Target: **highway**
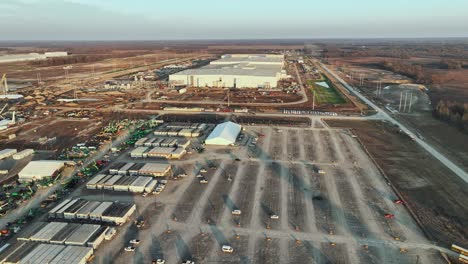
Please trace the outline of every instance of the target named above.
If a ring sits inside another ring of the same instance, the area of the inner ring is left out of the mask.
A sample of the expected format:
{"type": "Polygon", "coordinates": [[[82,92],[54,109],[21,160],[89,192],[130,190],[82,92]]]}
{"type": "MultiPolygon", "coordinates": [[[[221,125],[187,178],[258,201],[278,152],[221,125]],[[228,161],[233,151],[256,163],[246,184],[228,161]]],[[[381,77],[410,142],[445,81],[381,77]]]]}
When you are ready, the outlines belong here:
{"type": "Polygon", "coordinates": [[[397,126],[411,137],[422,147],[427,151],[434,157],[444,164],[448,168],[466,182],[468,183],[468,174],[462,169],[447,158],[433,147],[418,137],[409,129],[392,117],[386,112],[371,101],[347,83],[334,72],[318,61],[315,61],[324,69],[331,75],[344,85],[348,90],[354,94],[364,102],[370,106],[377,111],[377,115],[380,119],[385,120],[397,126]]]}

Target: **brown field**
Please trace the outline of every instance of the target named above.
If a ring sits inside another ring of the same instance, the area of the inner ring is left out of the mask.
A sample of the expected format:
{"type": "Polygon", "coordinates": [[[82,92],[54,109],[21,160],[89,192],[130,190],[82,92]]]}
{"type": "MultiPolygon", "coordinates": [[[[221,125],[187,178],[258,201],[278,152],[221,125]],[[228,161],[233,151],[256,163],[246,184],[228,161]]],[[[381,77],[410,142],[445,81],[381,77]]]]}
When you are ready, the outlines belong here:
{"type": "Polygon", "coordinates": [[[407,206],[417,217],[429,238],[445,246],[455,243],[464,245],[468,244],[468,206],[466,202],[468,198],[468,190],[462,186],[467,184],[451,172],[421,148],[408,137],[400,133],[395,128],[381,122],[359,121],[328,120],[327,123],[332,126],[350,128],[356,134],[367,150],[386,175],[393,186],[405,201],[407,206]]]}

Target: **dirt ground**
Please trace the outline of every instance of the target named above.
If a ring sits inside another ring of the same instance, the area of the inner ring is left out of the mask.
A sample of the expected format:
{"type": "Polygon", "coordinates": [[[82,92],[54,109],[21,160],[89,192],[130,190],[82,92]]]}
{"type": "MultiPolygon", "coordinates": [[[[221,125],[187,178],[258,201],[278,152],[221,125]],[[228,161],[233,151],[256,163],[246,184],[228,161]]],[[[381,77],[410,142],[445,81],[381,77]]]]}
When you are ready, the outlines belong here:
{"type": "Polygon", "coordinates": [[[433,118],[431,112],[422,112],[420,113],[416,113],[409,115],[399,115],[399,119],[411,125],[424,139],[428,141],[440,151],[448,156],[459,165],[468,170],[468,144],[459,144],[464,142],[468,142],[468,135],[462,132],[456,128],[433,118]]]}
{"type": "Polygon", "coordinates": [[[365,122],[333,121],[326,122],[334,127],[352,128],[369,152],[386,174],[391,183],[401,194],[407,205],[417,216],[429,236],[436,242],[447,247],[453,243],[467,245],[468,239],[468,207],[466,203],[468,196],[468,190],[463,187],[467,183],[450,172],[441,164],[420,148],[408,137],[400,133],[394,128],[382,123],[365,122]]]}
{"type": "MultiPolygon", "coordinates": [[[[143,241],[135,253],[115,253],[115,248],[121,249],[130,235],[119,235],[109,244],[105,244],[97,252],[95,263],[108,263],[111,258],[117,263],[139,262],[145,263],[156,257],[163,257],[172,264],[182,260],[193,260],[199,263],[207,263],[228,261],[239,263],[407,263],[412,261],[415,253],[427,262],[429,254],[424,247],[428,242],[404,208],[391,202],[396,197],[355,139],[351,137],[347,129],[328,128],[317,118],[311,121],[309,127],[249,126],[242,132],[245,136],[236,147],[207,147],[204,153],[194,153],[181,160],[172,160],[172,164],[188,173],[188,178],[169,182],[164,192],[157,196],[142,197],[118,193],[110,195],[107,199],[137,202],[138,217],[145,217],[148,221],[144,230],[133,234],[143,241]],[[202,174],[209,182],[202,185],[195,176],[202,167],[207,168],[207,172],[202,174]],[[154,198],[159,202],[157,217],[148,217],[148,208],[154,208],[154,198]],[[220,249],[223,245],[232,245],[234,253],[223,253],[220,249]],[[397,220],[383,218],[385,212],[391,212],[397,215],[397,220]],[[409,248],[406,254],[399,253],[399,247],[409,248]],[[234,209],[242,210],[240,215],[232,215],[234,209]],[[318,169],[326,170],[326,175],[318,173],[318,169]],[[277,215],[279,219],[272,219],[270,215],[277,215]],[[216,168],[209,168],[209,164],[213,163],[216,168]],[[257,136],[257,144],[251,144],[257,136]]],[[[90,190],[81,193],[84,198],[95,199],[101,196],[90,190]]],[[[119,160],[128,160],[126,152],[119,160]]],[[[435,257],[433,262],[438,263],[440,258],[435,257]]]]}

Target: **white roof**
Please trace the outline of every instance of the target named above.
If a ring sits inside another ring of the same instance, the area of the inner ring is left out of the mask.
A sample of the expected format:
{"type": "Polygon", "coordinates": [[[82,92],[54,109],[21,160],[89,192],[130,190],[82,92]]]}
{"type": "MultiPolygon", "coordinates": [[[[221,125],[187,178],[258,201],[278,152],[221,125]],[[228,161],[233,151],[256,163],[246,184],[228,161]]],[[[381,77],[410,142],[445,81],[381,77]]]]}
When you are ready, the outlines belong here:
{"type": "Polygon", "coordinates": [[[234,144],[238,135],[239,134],[241,130],[241,126],[235,123],[229,121],[224,123],[217,125],[205,141],[206,145],[227,145],[234,144]]]}
{"type": "Polygon", "coordinates": [[[32,161],[23,168],[19,174],[18,174],[20,179],[23,178],[35,178],[39,179],[43,177],[47,177],[52,176],[52,174],[56,171],[60,169],[64,166],[64,161],[52,160],[41,160],[37,161],[32,161]]]}
{"type": "Polygon", "coordinates": [[[275,77],[282,72],[284,57],[283,55],[255,54],[225,54],[221,59],[213,61],[210,64],[200,68],[193,69],[189,69],[172,74],[173,76],[182,75],[182,76],[189,75],[223,75],[242,76],[275,77]]]}

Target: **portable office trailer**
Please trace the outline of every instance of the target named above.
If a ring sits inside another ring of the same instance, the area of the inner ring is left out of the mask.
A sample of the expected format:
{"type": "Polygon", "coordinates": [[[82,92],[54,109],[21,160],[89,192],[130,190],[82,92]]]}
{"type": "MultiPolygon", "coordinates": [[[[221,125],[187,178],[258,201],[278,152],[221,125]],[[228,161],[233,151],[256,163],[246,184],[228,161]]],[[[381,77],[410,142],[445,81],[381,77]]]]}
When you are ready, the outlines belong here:
{"type": "Polygon", "coordinates": [[[90,259],[94,252],[93,248],[92,247],[70,246],[66,246],[66,248],[57,255],[49,264],[58,264],[67,263],[86,264],[88,259],[90,259]]]}
{"type": "Polygon", "coordinates": [[[150,138],[152,139],[148,139],[144,144],[145,147],[151,147],[153,142],[157,139],[155,138],[150,138]]]}
{"type": "Polygon", "coordinates": [[[74,219],[76,218],[76,214],[78,211],[89,203],[89,201],[81,199],[79,199],[74,205],[65,210],[63,214],[65,219],[74,219]]]}
{"type": "Polygon", "coordinates": [[[130,176],[123,177],[118,181],[114,184],[114,191],[124,191],[128,192],[129,190],[130,185],[136,180],[136,177],[131,176],[130,176]]]}
{"type": "Polygon", "coordinates": [[[57,217],[56,214],[58,211],[72,201],[71,199],[66,199],[52,209],[50,210],[48,214],[49,218],[55,218],[57,217]]]}
{"type": "Polygon", "coordinates": [[[125,165],[125,163],[121,163],[122,162],[118,163],[115,163],[110,166],[109,170],[109,174],[117,174],[120,168],[125,165]]]}
{"type": "Polygon", "coordinates": [[[152,147],[155,147],[160,146],[161,142],[165,141],[164,140],[164,138],[158,138],[153,142],[152,147]]]}
{"type": "Polygon", "coordinates": [[[12,159],[19,160],[31,155],[34,154],[34,150],[32,149],[26,149],[24,150],[19,152],[11,156],[14,158],[12,159]]]}
{"type": "Polygon", "coordinates": [[[142,138],[138,140],[135,142],[135,146],[138,147],[143,146],[145,142],[148,138],[144,137],[145,138],[142,138]]]}
{"type": "Polygon", "coordinates": [[[154,177],[165,176],[169,173],[171,169],[171,165],[168,163],[147,163],[140,169],[139,174],[139,175],[144,176],[152,176],[154,177]]]}
{"type": "Polygon", "coordinates": [[[136,163],[135,165],[130,168],[128,172],[129,172],[129,175],[134,176],[139,174],[139,170],[146,164],[144,163],[136,163]]]}
{"type": "Polygon", "coordinates": [[[101,226],[97,232],[90,238],[86,244],[89,247],[93,247],[91,248],[97,249],[101,243],[105,240],[105,236],[107,232],[109,229],[109,227],[103,226],[101,226]]]}
{"type": "Polygon", "coordinates": [[[66,226],[59,232],[51,238],[49,242],[55,244],[64,244],[67,238],[76,230],[82,225],[80,224],[74,223],[70,223],[66,226]]]}
{"type": "Polygon", "coordinates": [[[66,248],[62,245],[41,244],[38,246],[23,258],[20,261],[20,263],[48,263],[53,259],[62,251],[66,248]]]}
{"type": "Polygon", "coordinates": [[[91,212],[101,204],[101,202],[95,201],[89,201],[89,202],[86,206],[82,207],[79,211],[76,212],[76,218],[79,219],[89,219],[89,216],[91,212]]]}
{"type": "Polygon", "coordinates": [[[72,200],[61,208],[55,213],[55,217],[58,218],[64,218],[64,212],[71,207],[80,200],[78,199],[74,199],[72,200]]]}
{"type": "Polygon", "coordinates": [[[102,214],[112,205],[112,202],[102,202],[89,214],[89,218],[94,221],[101,221],[102,214]]]}
{"type": "Polygon", "coordinates": [[[48,243],[56,234],[66,226],[67,226],[67,223],[57,222],[51,222],[45,226],[35,234],[29,238],[31,241],[46,242],[48,243]]]}
{"type": "Polygon", "coordinates": [[[101,218],[103,222],[104,222],[114,223],[120,225],[125,223],[129,218],[136,210],[136,204],[115,203],[107,209],[103,214],[101,218]]]}
{"type": "MultiPolygon", "coordinates": [[[[24,231],[23,230],[17,238],[18,241],[30,241],[31,236],[32,236],[37,233],[47,225],[49,223],[43,222],[33,222],[29,224],[28,225],[24,231]]],[[[0,262],[1,264],[1,259],[0,262]]]]}
{"type": "Polygon", "coordinates": [[[139,147],[137,148],[136,148],[130,152],[130,157],[135,158],[143,158],[147,157],[146,154],[146,153],[149,148],[147,147],[139,147]]]}
{"type": "Polygon", "coordinates": [[[119,169],[118,172],[119,175],[127,175],[128,171],[135,163],[128,163],[126,164],[119,169]]]}
{"type": "Polygon", "coordinates": [[[132,192],[139,193],[143,193],[145,190],[146,185],[151,182],[152,178],[151,177],[139,176],[138,176],[136,180],[129,186],[129,191],[132,192]]]}
{"type": "Polygon", "coordinates": [[[96,189],[97,187],[97,183],[105,177],[107,176],[104,174],[99,174],[97,175],[90,180],[88,181],[86,185],[87,189],[96,189]]]}
{"type": "Polygon", "coordinates": [[[98,190],[104,189],[104,187],[107,181],[109,180],[117,174],[109,174],[111,175],[107,175],[101,179],[101,180],[96,183],[96,189],[100,189],[98,190]]]}
{"type": "Polygon", "coordinates": [[[113,177],[106,181],[103,185],[103,189],[108,190],[112,190],[114,189],[114,185],[120,178],[125,177],[127,176],[118,175],[114,175],[113,177]]]}
{"type": "Polygon", "coordinates": [[[0,160],[7,158],[15,154],[16,152],[17,154],[17,150],[15,149],[4,149],[0,151],[0,160]]]}
{"type": "Polygon", "coordinates": [[[156,179],[152,179],[151,182],[150,182],[145,186],[144,191],[147,193],[152,193],[156,186],[158,182],[156,179]]]}
{"type": "Polygon", "coordinates": [[[101,226],[99,225],[87,224],[83,224],[77,229],[66,239],[65,243],[66,245],[85,246],[89,239],[98,231],[101,226]]]}

